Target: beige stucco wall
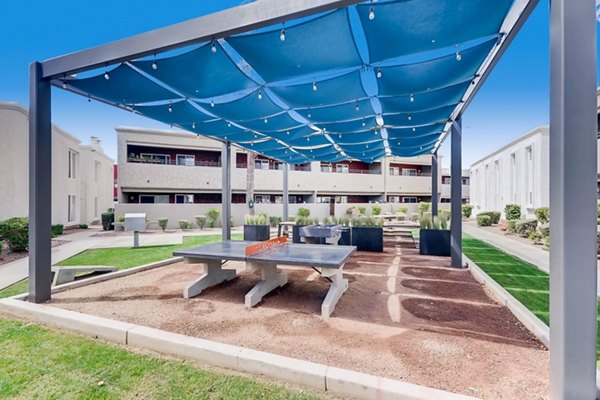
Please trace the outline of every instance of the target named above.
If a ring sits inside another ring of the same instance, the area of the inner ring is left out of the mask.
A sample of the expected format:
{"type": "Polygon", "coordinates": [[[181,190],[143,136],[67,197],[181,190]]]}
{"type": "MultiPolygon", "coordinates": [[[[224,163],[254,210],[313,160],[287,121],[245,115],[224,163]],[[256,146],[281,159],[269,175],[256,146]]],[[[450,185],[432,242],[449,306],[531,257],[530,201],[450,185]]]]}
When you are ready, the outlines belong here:
{"type": "MultiPolygon", "coordinates": [[[[59,128],[53,125],[52,132],[52,224],[74,225],[81,223],[89,223],[99,218],[94,215],[94,197],[98,197],[98,207],[101,212],[112,206],[112,176],[113,160],[104,154],[99,143],[94,142],[89,146],[81,145],[80,140],[59,128]],[[68,177],[69,149],[79,153],[75,180],[68,177]],[[76,195],[75,220],[68,222],[68,195],[76,195]],[[98,183],[94,179],[94,171],[95,161],[100,163],[98,183]]],[[[0,220],[16,216],[28,216],[28,178],[29,174],[28,153],[28,111],[18,104],[0,102],[0,150],[3,156],[0,160],[0,220]]]]}

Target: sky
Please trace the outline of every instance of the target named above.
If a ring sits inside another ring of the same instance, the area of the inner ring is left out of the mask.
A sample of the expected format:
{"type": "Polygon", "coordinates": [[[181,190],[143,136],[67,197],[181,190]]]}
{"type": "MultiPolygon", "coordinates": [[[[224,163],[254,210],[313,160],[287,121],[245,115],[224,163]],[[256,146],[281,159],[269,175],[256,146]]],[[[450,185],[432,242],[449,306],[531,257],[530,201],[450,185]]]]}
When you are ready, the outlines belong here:
{"type": "MultiPolygon", "coordinates": [[[[248,2],[248,0],[180,0],[172,2],[154,0],[52,1],[29,0],[9,1],[0,1],[0,101],[12,101],[28,106],[28,64],[35,60],[43,60],[165,26],[248,2]]],[[[487,80],[463,116],[463,167],[467,168],[474,162],[538,126],[549,123],[549,36],[548,29],[549,7],[548,0],[540,0],[537,8],[487,80]]],[[[168,128],[164,124],[96,102],[89,102],[84,98],[53,88],[53,122],[86,143],[91,135],[99,137],[102,141],[105,152],[115,159],[117,152],[115,126],[130,126],[168,128]]],[[[448,167],[450,142],[447,138],[442,147],[443,165],[448,167]]]]}

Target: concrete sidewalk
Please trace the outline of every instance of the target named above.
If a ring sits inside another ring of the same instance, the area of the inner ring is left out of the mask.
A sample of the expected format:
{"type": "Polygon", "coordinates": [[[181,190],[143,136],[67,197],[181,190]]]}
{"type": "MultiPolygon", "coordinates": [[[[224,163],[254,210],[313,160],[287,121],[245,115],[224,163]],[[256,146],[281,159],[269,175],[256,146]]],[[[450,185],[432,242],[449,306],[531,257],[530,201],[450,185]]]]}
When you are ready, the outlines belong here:
{"type": "MultiPolygon", "coordinates": [[[[133,232],[124,236],[104,237],[94,237],[94,235],[103,231],[99,229],[90,228],[89,230],[59,237],[58,240],[70,241],[68,243],[52,248],[51,252],[52,262],[52,266],[83,251],[92,248],[129,247],[133,246],[133,232]]],[[[209,230],[205,231],[195,231],[187,232],[179,231],[168,233],[160,233],[140,234],[140,246],[165,245],[182,244],[184,236],[193,236],[216,235],[221,234],[220,230],[209,230]]],[[[7,287],[28,277],[28,257],[23,258],[0,266],[0,290],[7,287]]],[[[231,233],[239,233],[239,229],[233,229],[231,233]]]]}

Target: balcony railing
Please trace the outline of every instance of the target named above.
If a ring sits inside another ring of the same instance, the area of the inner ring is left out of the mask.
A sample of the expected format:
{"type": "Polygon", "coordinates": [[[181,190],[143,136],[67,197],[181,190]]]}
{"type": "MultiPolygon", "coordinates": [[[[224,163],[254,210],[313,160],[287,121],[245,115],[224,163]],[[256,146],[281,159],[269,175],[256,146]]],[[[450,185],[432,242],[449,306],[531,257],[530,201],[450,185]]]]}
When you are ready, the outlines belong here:
{"type": "Polygon", "coordinates": [[[394,174],[390,173],[390,176],[412,177],[431,177],[431,173],[429,172],[419,172],[421,173],[411,174],[394,174]]]}
{"type": "Polygon", "coordinates": [[[351,169],[344,171],[340,171],[324,169],[321,169],[321,172],[327,173],[350,174],[381,174],[381,171],[377,170],[367,170],[355,169],[351,169]]]}
{"type": "Polygon", "coordinates": [[[221,162],[215,161],[210,161],[196,160],[192,163],[193,162],[178,162],[175,160],[168,160],[146,159],[130,157],[128,159],[129,163],[164,165],[188,166],[215,167],[221,167],[221,162]]]}
{"type": "MultiPolygon", "coordinates": [[[[292,165],[294,166],[290,166],[290,171],[311,171],[310,165],[305,166],[299,165],[292,165]]],[[[268,169],[261,167],[256,166],[254,170],[282,170],[284,169],[280,166],[274,165],[269,165],[268,169]]],[[[247,168],[247,163],[236,163],[236,168],[244,169],[247,168]]]]}

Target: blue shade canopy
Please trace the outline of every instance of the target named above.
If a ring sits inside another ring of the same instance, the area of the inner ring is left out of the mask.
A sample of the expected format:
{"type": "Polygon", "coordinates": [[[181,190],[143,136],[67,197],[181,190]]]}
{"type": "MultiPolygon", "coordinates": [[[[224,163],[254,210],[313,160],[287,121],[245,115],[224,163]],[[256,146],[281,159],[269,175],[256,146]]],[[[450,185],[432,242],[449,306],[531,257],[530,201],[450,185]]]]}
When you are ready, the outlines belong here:
{"type": "Polygon", "coordinates": [[[497,34],[514,0],[399,0],[394,2],[362,4],[356,7],[368,42],[368,49],[371,63],[416,53],[449,47],[475,39],[497,34]],[[372,6],[376,18],[372,20],[368,17],[372,6]]]}
{"type": "Polygon", "coordinates": [[[177,95],[148,79],[127,65],[122,64],[115,68],[93,77],[81,79],[75,79],[69,78],[62,81],[83,93],[112,103],[121,104],[133,104],[174,99],[178,98],[177,95]]]}
{"type": "Polygon", "coordinates": [[[342,9],[326,15],[292,27],[284,29],[285,41],[281,41],[281,30],[254,34],[247,34],[228,38],[227,42],[268,82],[274,82],[304,75],[316,75],[325,71],[362,65],[362,61],[352,38],[347,9],[342,9]],[[312,37],[316,40],[306,40],[312,37]]]}
{"type": "Polygon", "coordinates": [[[459,57],[454,54],[435,59],[414,64],[410,64],[381,68],[382,76],[378,79],[379,93],[383,95],[407,95],[414,94],[414,100],[418,97],[418,93],[441,88],[467,80],[472,79],[492,47],[496,42],[496,38],[461,52],[459,57]]]}
{"type": "MultiPolygon", "coordinates": [[[[108,80],[104,76],[104,69],[91,78],[64,77],[53,84],[120,106],[125,106],[153,119],[222,141],[227,140],[255,152],[292,163],[303,163],[313,159],[332,163],[350,158],[372,163],[385,155],[412,156],[430,153],[450,127],[448,120],[463,112],[474,92],[472,84],[493,65],[487,62],[496,52],[508,28],[512,30],[516,20],[508,17],[514,0],[385,0],[364,2],[320,15],[266,27],[240,35],[225,37],[170,57],[158,55],[145,60],[133,60],[108,71],[108,80]]],[[[511,14],[519,16],[520,1],[511,14]]]]}
{"type": "Polygon", "coordinates": [[[188,98],[210,98],[247,89],[252,89],[258,85],[244,74],[219,45],[215,44],[217,51],[212,53],[210,45],[206,44],[198,48],[183,54],[169,58],[144,61],[136,61],[131,63],[146,73],[170,86],[188,98]],[[216,86],[215,82],[220,82],[216,86]]]}
{"type": "Polygon", "coordinates": [[[135,109],[140,113],[148,117],[162,122],[167,124],[176,125],[182,125],[191,124],[195,122],[206,121],[211,118],[195,108],[186,101],[179,101],[177,102],[160,105],[136,106],[135,109]]]}

